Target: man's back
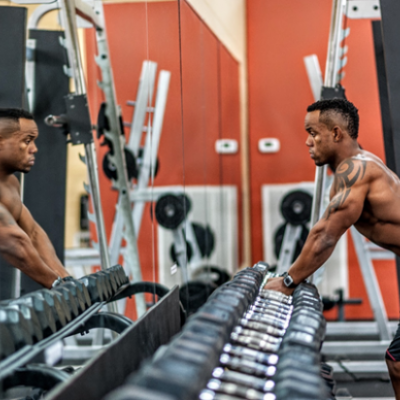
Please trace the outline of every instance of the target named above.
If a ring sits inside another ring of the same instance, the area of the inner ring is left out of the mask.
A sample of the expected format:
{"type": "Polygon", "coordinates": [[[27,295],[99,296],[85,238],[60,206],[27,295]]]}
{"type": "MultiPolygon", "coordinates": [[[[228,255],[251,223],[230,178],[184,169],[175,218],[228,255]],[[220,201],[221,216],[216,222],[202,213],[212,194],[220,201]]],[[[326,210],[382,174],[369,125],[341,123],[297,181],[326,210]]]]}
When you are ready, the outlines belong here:
{"type": "MultiPolygon", "coordinates": [[[[400,180],[378,157],[371,153],[366,151],[360,151],[360,154],[345,161],[347,169],[349,163],[357,169],[357,166],[361,170],[358,178],[361,184],[367,186],[366,195],[364,199],[360,197],[359,201],[364,201],[362,212],[360,217],[354,225],[363,235],[375,243],[400,255],[400,180]]],[[[331,193],[331,199],[337,194],[337,188],[333,185],[331,193]]],[[[340,174],[340,165],[335,175],[340,174]]],[[[354,176],[355,172],[354,170],[350,176],[354,176]]]]}

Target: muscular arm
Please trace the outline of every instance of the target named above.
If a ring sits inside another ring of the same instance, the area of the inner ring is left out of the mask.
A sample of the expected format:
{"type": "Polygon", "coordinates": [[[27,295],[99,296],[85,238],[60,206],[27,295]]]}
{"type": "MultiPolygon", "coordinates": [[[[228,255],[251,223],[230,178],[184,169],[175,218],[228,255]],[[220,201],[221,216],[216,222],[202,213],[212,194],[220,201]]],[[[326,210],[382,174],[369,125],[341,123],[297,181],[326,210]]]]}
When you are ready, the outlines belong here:
{"type": "MultiPolygon", "coordinates": [[[[323,216],[311,230],[300,255],[299,256],[288,271],[295,283],[299,283],[311,275],[326,262],[332,253],[340,237],[360,218],[363,208],[364,203],[369,187],[368,179],[365,177],[366,165],[365,161],[352,158],[344,161],[339,165],[335,175],[334,186],[334,195],[323,216]]],[[[270,285],[266,284],[266,289],[279,290],[288,294],[292,291],[283,286],[283,279],[273,280],[270,285]]]]}
{"type": "Polygon", "coordinates": [[[0,203],[0,252],[9,263],[19,269],[34,280],[46,287],[50,288],[53,282],[57,279],[58,275],[46,265],[33,245],[31,240],[27,234],[19,227],[14,219],[3,204],[0,203]]]}
{"type": "Polygon", "coordinates": [[[28,235],[34,247],[45,264],[59,276],[63,278],[69,275],[58,258],[56,254],[53,246],[46,233],[33,218],[28,209],[23,204],[20,218],[18,222],[23,231],[28,235]]]}

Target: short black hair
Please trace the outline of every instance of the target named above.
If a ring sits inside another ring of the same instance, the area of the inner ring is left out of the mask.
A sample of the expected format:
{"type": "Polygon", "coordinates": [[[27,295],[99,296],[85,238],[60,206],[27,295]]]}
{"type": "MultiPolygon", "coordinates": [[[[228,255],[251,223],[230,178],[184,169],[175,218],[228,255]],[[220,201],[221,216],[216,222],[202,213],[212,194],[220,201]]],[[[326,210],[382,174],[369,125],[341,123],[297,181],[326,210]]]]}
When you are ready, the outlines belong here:
{"type": "Polygon", "coordinates": [[[358,109],[354,105],[354,104],[345,99],[334,98],[336,99],[320,100],[312,104],[307,108],[307,112],[311,112],[313,111],[320,110],[320,117],[332,111],[340,114],[347,122],[347,129],[349,134],[351,138],[356,139],[358,138],[359,120],[358,109]]]}
{"type": "Polygon", "coordinates": [[[29,112],[23,109],[17,108],[0,108],[0,121],[5,120],[6,125],[1,124],[1,136],[6,137],[10,136],[14,132],[20,131],[20,126],[19,119],[23,119],[34,120],[33,115],[29,112]]]}
{"type": "Polygon", "coordinates": [[[33,115],[29,112],[23,109],[17,108],[0,108],[0,119],[11,119],[18,123],[21,118],[25,119],[34,120],[33,115]]]}

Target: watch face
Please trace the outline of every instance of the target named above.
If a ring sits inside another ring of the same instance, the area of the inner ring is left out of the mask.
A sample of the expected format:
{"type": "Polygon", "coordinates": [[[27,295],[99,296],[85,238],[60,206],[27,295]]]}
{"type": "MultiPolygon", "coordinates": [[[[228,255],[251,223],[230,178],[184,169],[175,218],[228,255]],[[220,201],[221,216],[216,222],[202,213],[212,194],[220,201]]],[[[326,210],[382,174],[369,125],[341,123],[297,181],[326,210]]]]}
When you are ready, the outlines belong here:
{"type": "Polygon", "coordinates": [[[289,275],[285,276],[285,277],[283,281],[285,285],[285,286],[290,287],[292,285],[293,281],[292,277],[289,275]]]}

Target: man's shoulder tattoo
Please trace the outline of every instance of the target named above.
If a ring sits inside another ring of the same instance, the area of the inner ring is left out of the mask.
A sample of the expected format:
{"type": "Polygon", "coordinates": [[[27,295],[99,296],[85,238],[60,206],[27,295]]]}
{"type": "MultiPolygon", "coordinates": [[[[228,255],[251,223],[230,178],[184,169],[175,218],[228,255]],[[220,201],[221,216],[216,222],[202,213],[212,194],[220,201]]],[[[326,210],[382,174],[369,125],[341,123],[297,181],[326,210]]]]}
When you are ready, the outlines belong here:
{"type": "Polygon", "coordinates": [[[335,173],[334,183],[333,181],[335,195],[329,204],[324,215],[325,219],[329,219],[329,216],[340,208],[344,203],[348,197],[355,183],[364,178],[366,170],[367,161],[363,159],[356,159],[350,158],[342,162],[337,169],[335,173]]]}

